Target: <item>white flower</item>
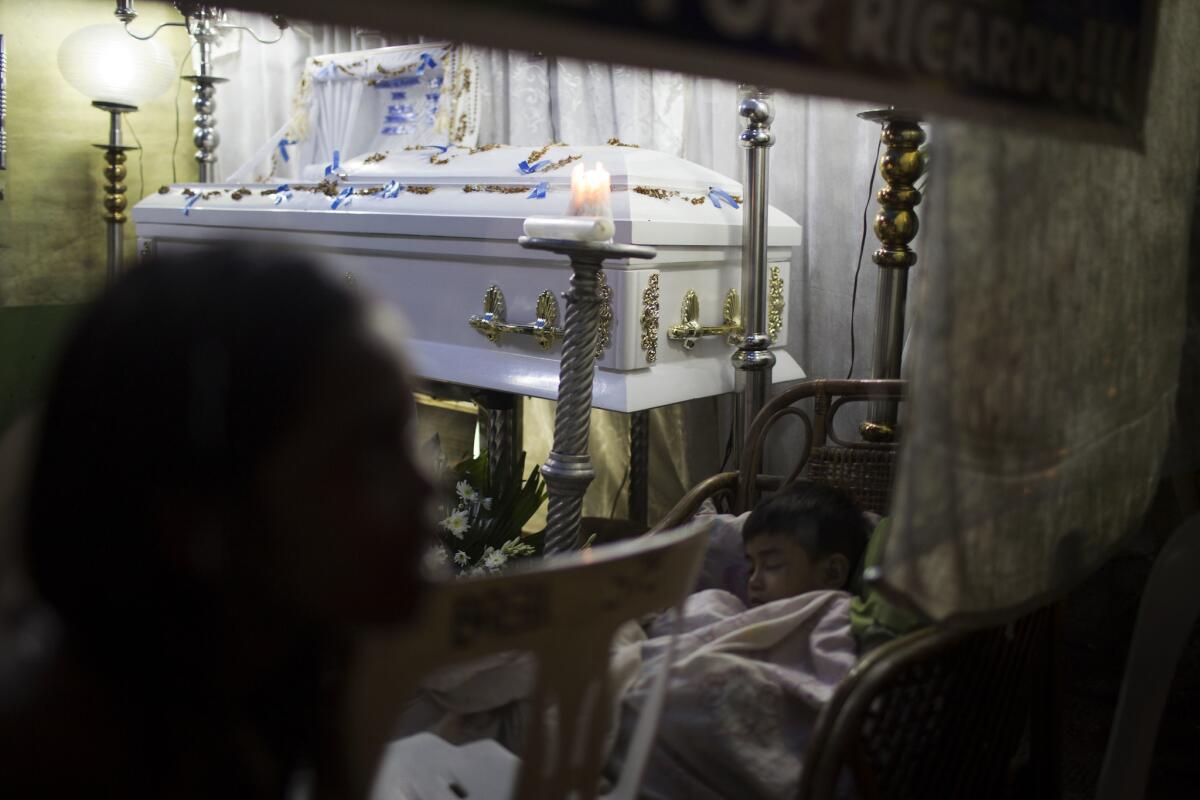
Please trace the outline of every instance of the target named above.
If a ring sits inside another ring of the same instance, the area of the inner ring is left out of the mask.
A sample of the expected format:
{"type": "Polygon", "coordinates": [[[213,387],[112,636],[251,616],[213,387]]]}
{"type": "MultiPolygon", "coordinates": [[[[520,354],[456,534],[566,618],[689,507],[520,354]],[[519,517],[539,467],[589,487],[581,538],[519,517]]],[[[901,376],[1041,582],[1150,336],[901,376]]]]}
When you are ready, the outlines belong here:
{"type": "Polygon", "coordinates": [[[470,562],[470,558],[464,551],[460,550],[455,553],[453,559],[454,563],[460,566],[467,566],[470,562]]]}
{"type": "Polygon", "coordinates": [[[482,561],[484,567],[489,570],[498,570],[505,564],[508,559],[504,552],[488,547],[485,551],[482,561]]]}
{"type": "Polygon", "coordinates": [[[478,498],[478,492],[472,487],[468,481],[462,480],[457,483],[456,490],[458,497],[465,503],[470,503],[474,501],[478,498]]]}
{"type": "Polygon", "coordinates": [[[489,511],[492,509],[493,498],[482,498],[481,503],[483,509],[489,511]]]}
{"type": "Polygon", "coordinates": [[[440,522],[441,527],[457,538],[462,539],[469,526],[467,514],[465,510],[459,509],[454,511],[448,516],[440,522]]]}

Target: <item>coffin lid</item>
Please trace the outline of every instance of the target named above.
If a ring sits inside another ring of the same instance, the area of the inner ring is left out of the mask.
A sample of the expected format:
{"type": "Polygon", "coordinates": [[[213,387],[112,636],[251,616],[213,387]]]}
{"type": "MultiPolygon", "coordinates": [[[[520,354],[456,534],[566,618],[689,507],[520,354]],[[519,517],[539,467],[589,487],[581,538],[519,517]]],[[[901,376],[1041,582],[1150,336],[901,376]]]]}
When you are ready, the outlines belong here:
{"type": "MultiPolygon", "coordinates": [[[[599,161],[611,175],[612,205],[618,242],[658,245],[740,247],[743,210],[728,203],[727,196],[741,200],[741,184],[712,170],[673,155],[626,145],[572,146],[557,144],[546,146],[509,145],[446,149],[430,147],[366,154],[329,164],[308,166],[305,181],[294,183],[277,198],[274,184],[172,186],[139,202],[132,215],[136,223],[200,225],[285,231],[293,230],[496,239],[518,237],[525,217],[565,215],[570,199],[570,172],[580,162],[590,169],[599,161]],[[308,190],[324,179],[330,194],[308,190]],[[337,192],[353,192],[338,202],[337,192]],[[369,219],[385,216],[386,222],[369,219]]],[[[771,207],[768,219],[771,246],[794,246],[800,244],[800,226],[785,214],[771,207]]]]}

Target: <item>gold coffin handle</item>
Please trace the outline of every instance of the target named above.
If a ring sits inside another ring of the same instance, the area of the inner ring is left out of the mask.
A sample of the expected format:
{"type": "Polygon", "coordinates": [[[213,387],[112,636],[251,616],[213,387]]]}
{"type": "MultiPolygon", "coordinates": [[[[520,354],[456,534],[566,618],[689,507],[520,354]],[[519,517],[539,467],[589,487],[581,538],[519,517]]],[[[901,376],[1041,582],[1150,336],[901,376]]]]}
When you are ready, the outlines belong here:
{"type": "Polygon", "coordinates": [[[742,333],[738,292],[731,288],[726,295],[723,310],[723,324],[713,326],[705,326],[699,323],[700,312],[699,299],[694,290],[688,290],[684,297],[681,307],[681,322],[670,326],[667,333],[669,340],[682,341],[686,349],[693,349],[700,338],[707,336],[725,336],[730,344],[737,344],[736,340],[742,333]]]}
{"type": "Polygon", "coordinates": [[[558,315],[558,304],[552,292],[544,291],[539,294],[536,305],[537,319],[529,323],[510,323],[505,320],[506,306],[504,295],[497,285],[491,285],[485,293],[482,315],[473,315],[468,318],[468,324],[491,341],[496,343],[502,334],[531,335],[543,350],[549,350],[555,341],[563,336],[563,330],[557,327],[558,315]]]}

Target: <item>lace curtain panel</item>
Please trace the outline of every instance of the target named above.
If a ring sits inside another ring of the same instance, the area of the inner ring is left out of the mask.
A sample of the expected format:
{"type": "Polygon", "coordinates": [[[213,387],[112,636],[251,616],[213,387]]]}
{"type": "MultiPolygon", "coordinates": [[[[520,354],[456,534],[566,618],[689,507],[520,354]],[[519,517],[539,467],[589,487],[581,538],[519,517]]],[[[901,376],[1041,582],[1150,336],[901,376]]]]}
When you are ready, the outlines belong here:
{"type": "Polygon", "coordinates": [[[984,620],[1047,601],[1079,582],[1107,559],[1126,532],[1139,520],[1153,494],[1171,423],[1184,330],[1189,236],[1200,146],[1195,98],[1200,90],[1194,43],[1200,35],[1200,5],[1182,0],[1162,3],[1142,153],[955,124],[940,126],[924,224],[929,233],[920,278],[910,368],[913,387],[893,507],[895,521],[882,564],[883,587],[936,619],[984,620]]]}

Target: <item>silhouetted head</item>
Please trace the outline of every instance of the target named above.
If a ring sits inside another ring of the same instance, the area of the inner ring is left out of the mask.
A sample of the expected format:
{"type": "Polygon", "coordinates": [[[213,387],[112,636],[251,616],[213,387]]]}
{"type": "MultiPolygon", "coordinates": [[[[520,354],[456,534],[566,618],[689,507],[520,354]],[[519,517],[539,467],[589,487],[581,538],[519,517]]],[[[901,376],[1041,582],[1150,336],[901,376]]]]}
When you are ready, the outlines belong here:
{"type": "Polygon", "coordinates": [[[798,595],[810,591],[846,588],[853,567],[859,563],[866,546],[869,530],[866,519],[850,497],[837,489],[813,483],[800,483],[758,504],[746,520],[742,530],[750,574],[748,592],[752,606],[798,595]]]}
{"type": "Polygon", "coordinates": [[[396,327],[387,312],[363,303],[298,255],[242,249],[167,258],[133,269],[87,311],[68,343],[48,391],[26,518],[28,559],[36,585],[69,628],[107,649],[176,635],[202,637],[238,616],[312,628],[401,620],[411,614],[419,595],[418,560],[429,530],[424,509],[429,486],[414,461],[409,432],[413,414],[411,395],[398,355],[396,327]]]}

